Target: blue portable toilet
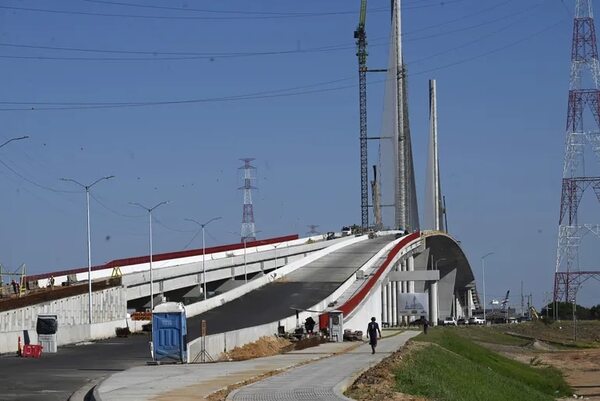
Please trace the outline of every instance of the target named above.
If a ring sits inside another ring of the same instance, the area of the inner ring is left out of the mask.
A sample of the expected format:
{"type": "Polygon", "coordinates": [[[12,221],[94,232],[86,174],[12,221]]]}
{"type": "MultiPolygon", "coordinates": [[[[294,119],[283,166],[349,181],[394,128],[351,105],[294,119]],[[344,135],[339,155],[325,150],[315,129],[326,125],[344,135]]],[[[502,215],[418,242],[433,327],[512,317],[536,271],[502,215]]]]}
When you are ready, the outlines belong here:
{"type": "Polygon", "coordinates": [[[152,316],[152,339],[153,359],[157,362],[165,362],[170,361],[183,363],[187,361],[187,330],[185,309],[182,303],[172,302],[165,302],[155,307],[152,316]]]}

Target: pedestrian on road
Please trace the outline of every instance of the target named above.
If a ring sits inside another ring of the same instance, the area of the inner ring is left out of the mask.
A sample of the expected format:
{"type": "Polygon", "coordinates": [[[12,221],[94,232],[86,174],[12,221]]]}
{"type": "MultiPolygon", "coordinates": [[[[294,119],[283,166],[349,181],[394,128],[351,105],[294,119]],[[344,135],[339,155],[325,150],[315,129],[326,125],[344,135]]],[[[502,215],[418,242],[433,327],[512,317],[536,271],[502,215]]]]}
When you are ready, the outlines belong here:
{"type": "Polygon", "coordinates": [[[372,351],[372,355],[373,353],[374,355],[377,344],[377,339],[382,337],[381,336],[381,332],[378,323],[376,323],[376,318],[372,316],[371,321],[368,325],[367,330],[367,338],[370,340],[369,343],[371,345],[372,351]]]}
{"type": "Polygon", "coordinates": [[[310,316],[309,317],[305,319],[305,327],[307,334],[313,334],[314,327],[316,323],[314,319],[310,316]]]}
{"type": "Polygon", "coordinates": [[[423,318],[424,322],[423,320],[423,324],[424,334],[426,335],[428,331],[429,323],[427,319],[425,318],[423,318]]]}

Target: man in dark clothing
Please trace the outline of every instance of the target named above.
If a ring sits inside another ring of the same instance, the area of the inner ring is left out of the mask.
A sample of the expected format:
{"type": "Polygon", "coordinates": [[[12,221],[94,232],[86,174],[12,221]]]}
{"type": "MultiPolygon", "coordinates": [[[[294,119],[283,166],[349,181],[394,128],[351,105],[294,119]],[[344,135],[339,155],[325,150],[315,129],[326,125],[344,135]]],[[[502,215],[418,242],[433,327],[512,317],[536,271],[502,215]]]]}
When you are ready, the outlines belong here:
{"type": "Polygon", "coordinates": [[[309,334],[313,334],[314,327],[316,323],[314,319],[310,316],[309,317],[305,319],[305,328],[307,333],[309,334]]]}
{"type": "Polygon", "coordinates": [[[424,334],[426,335],[428,330],[429,324],[428,320],[425,318],[423,318],[423,324],[424,334]]]}
{"type": "Polygon", "coordinates": [[[17,288],[17,284],[14,279],[13,281],[12,279],[11,283],[13,290],[14,294],[17,294],[18,292],[17,288]]]}
{"type": "Polygon", "coordinates": [[[380,331],[378,323],[376,323],[376,318],[372,316],[371,321],[368,325],[367,330],[367,337],[370,341],[369,342],[371,346],[372,350],[372,354],[376,353],[375,352],[375,349],[377,345],[377,339],[382,337],[381,336],[381,331],[380,331]]]}

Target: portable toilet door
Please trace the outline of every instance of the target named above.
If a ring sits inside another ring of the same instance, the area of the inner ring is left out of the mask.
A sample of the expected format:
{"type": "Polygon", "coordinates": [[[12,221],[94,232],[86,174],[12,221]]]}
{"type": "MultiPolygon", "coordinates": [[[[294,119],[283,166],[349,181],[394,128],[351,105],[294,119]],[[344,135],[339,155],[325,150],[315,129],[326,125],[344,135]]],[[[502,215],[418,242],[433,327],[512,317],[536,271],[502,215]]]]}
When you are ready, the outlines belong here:
{"type": "Polygon", "coordinates": [[[153,357],[155,361],[160,362],[172,361],[175,362],[186,362],[187,358],[187,331],[185,310],[183,304],[174,302],[166,302],[155,307],[152,316],[152,337],[153,357]]]}

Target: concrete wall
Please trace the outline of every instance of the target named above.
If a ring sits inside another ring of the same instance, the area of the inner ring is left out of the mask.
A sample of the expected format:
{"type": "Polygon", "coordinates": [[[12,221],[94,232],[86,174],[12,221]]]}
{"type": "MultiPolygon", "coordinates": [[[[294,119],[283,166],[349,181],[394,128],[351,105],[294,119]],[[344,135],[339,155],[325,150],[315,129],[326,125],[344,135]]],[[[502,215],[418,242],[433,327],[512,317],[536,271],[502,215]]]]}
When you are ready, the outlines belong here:
{"type": "MultiPolygon", "coordinates": [[[[291,262],[304,259],[310,253],[341,243],[346,243],[349,237],[340,239],[325,241],[320,241],[307,244],[304,238],[302,244],[295,244],[299,240],[289,242],[294,244],[283,243],[276,248],[272,245],[264,245],[259,247],[247,249],[245,267],[243,249],[241,256],[237,250],[235,256],[224,256],[226,253],[206,254],[205,267],[208,283],[219,280],[242,276],[246,273],[251,274],[265,270],[275,269],[275,257],[277,257],[277,267],[291,262]]],[[[197,261],[163,268],[158,270],[153,267],[153,289],[156,294],[203,283],[201,259],[197,261]]],[[[123,276],[123,283],[127,288],[127,298],[130,300],[150,296],[149,270],[123,276]]]]}
{"type": "MultiPolygon", "coordinates": [[[[311,236],[313,237],[301,238],[296,240],[283,242],[276,244],[263,245],[256,247],[249,247],[245,250],[247,255],[258,252],[274,249],[274,245],[277,245],[279,251],[286,248],[304,244],[308,241],[323,241],[323,235],[311,236]]],[[[201,263],[202,259],[202,255],[192,256],[159,261],[153,263],[153,271],[158,271],[165,268],[197,263],[201,263]]],[[[218,252],[206,255],[206,260],[226,259],[243,255],[244,248],[225,252],[218,252]]],[[[123,266],[119,266],[123,275],[128,275],[132,273],[149,271],[149,263],[142,263],[123,266]]],[[[93,280],[110,277],[112,273],[112,269],[105,269],[92,271],[91,274],[93,280]]],[[[76,274],[76,281],[87,281],[88,275],[88,271],[76,274]]],[[[67,281],[67,276],[55,276],[55,285],[61,285],[61,283],[67,281]]],[[[46,287],[48,284],[48,279],[43,279],[38,282],[41,287],[46,287]]]]}
{"type": "Polygon", "coordinates": [[[92,298],[92,309],[93,321],[92,325],[88,325],[88,293],[52,301],[10,311],[0,312],[0,353],[16,352],[18,336],[24,341],[24,330],[27,330],[32,344],[37,342],[36,326],[38,314],[57,314],[58,320],[57,343],[61,345],[114,336],[116,327],[124,327],[126,323],[126,304],[125,289],[121,287],[115,287],[94,292],[92,298]]]}

